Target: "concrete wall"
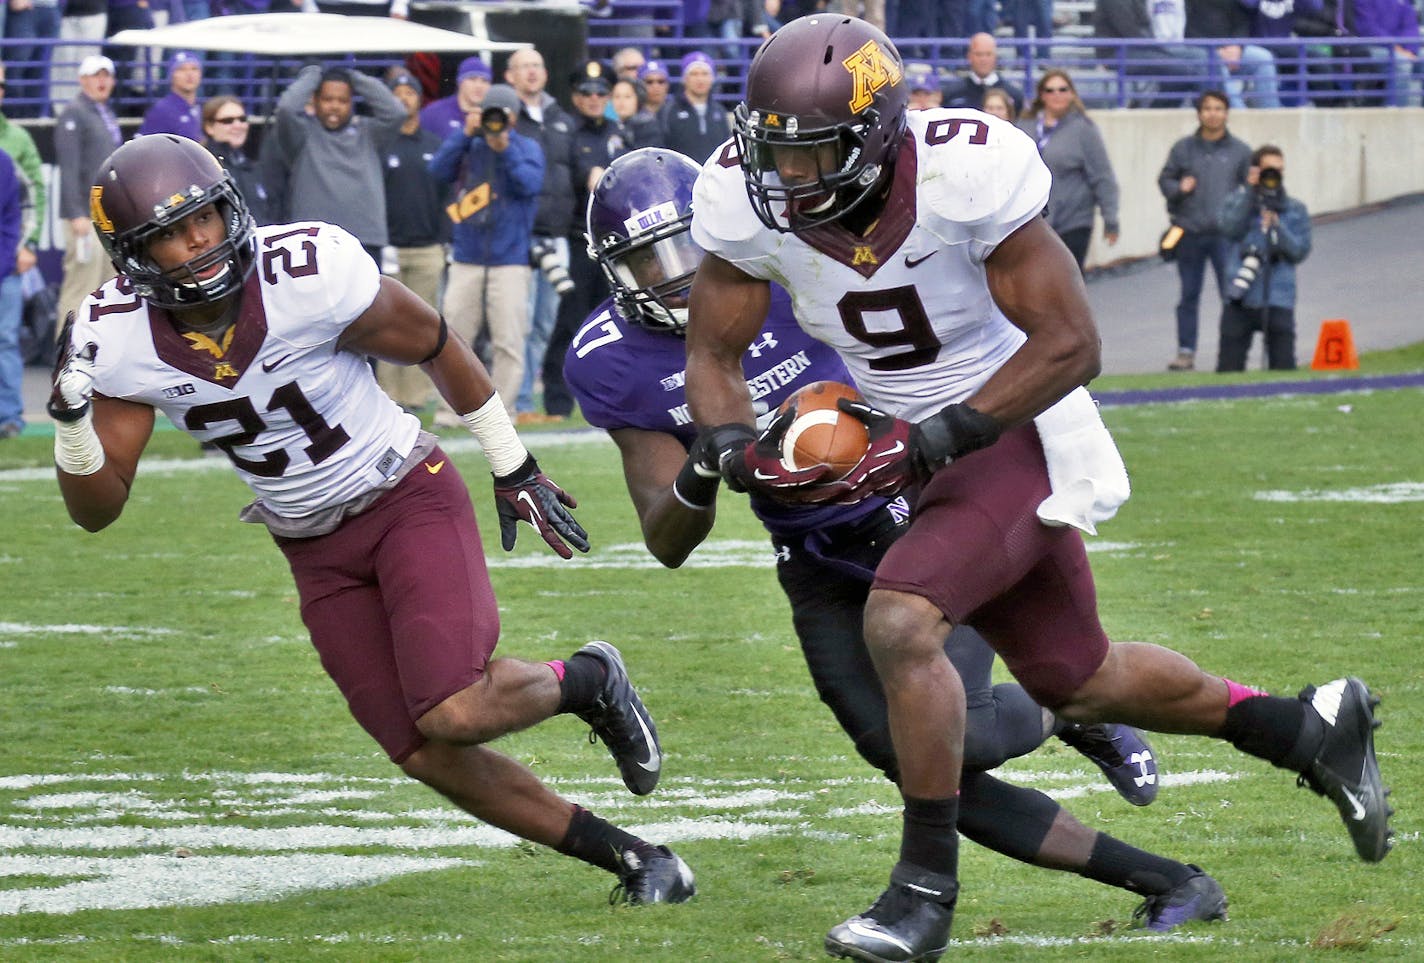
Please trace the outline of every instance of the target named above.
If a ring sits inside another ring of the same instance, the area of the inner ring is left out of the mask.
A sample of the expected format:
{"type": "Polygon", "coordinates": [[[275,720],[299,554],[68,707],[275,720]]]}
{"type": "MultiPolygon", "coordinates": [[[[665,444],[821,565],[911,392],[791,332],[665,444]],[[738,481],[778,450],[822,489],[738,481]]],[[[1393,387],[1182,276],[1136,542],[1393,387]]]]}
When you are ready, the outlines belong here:
{"type": "MultiPolygon", "coordinates": [[[[1353,208],[1424,190],[1424,107],[1401,108],[1305,108],[1274,110],[1239,110],[1231,113],[1227,129],[1253,147],[1268,143],[1281,147],[1285,156],[1287,191],[1305,203],[1313,215],[1353,208]]],[[[1185,108],[1178,110],[1095,110],[1089,114],[1101,128],[1121,191],[1121,238],[1112,248],[1102,241],[1100,219],[1088,257],[1088,266],[1152,254],[1168,223],[1164,200],[1155,182],[1173,142],[1195,130],[1195,112],[1185,108]]]]}

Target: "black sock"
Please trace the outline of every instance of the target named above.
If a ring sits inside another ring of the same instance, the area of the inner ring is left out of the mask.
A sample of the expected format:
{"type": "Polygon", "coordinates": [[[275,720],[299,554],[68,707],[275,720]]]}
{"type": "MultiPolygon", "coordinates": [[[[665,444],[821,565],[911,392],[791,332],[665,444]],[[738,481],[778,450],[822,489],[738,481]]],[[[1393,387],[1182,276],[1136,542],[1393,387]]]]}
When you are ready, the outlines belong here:
{"type": "Polygon", "coordinates": [[[564,674],[560,684],[560,702],[556,713],[578,712],[589,708],[593,705],[607,672],[599,660],[589,655],[576,653],[564,662],[564,674]]]}
{"type": "Polygon", "coordinates": [[[1167,893],[1192,875],[1193,870],[1184,864],[1136,848],[1103,833],[1098,833],[1092,852],[1080,875],[1105,884],[1126,889],[1141,895],[1158,895],[1167,893]]]}
{"type": "Polygon", "coordinates": [[[616,874],[621,870],[617,855],[628,849],[652,848],[650,844],[622,830],[576,805],[575,810],[565,837],[554,849],[559,852],[616,874]]]}
{"type": "Polygon", "coordinates": [[[918,799],[905,795],[904,800],[903,831],[900,855],[900,861],[949,877],[957,877],[958,853],[958,836],[956,828],[959,802],[957,797],[933,800],[918,799]]]}
{"type": "Polygon", "coordinates": [[[1228,708],[1225,721],[1220,735],[1242,751],[1292,771],[1302,772],[1314,758],[1324,735],[1324,725],[1318,713],[1299,699],[1263,695],[1246,698],[1228,708]]]}

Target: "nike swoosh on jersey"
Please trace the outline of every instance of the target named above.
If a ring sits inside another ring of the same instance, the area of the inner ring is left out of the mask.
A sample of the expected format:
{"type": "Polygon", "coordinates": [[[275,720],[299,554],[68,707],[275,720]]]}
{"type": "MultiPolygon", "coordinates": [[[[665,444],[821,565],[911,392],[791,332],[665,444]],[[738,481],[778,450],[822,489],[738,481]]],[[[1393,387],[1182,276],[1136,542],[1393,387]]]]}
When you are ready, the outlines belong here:
{"type": "Polygon", "coordinates": [[[903,442],[897,440],[893,448],[888,449],[882,453],[882,457],[894,455],[904,450],[904,446],[903,442]]]}
{"type": "Polygon", "coordinates": [[[904,263],[907,268],[913,268],[938,253],[937,249],[919,258],[912,259],[910,255],[906,255],[904,263]]]}
{"type": "Polygon", "coordinates": [[[537,525],[542,520],[542,515],[535,501],[527,491],[521,490],[516,497],[516,501],[521,501],[528,505],[532,517],[531,521],[537,525]]]}
{"type": "Polygon", "coordinates": [[[273,362],[264,362],[260,365],[264,373],[269,373],[273,371],[292,356],[290,353],[285,355],[273,362]]]}
{"type": "Polygon", "coordinates": [[[424,466],[429,474],[434,475],[438,474],[443,468],[445,464],[445,460],[443,460],[433,465],[426,463],[424,466]]]}

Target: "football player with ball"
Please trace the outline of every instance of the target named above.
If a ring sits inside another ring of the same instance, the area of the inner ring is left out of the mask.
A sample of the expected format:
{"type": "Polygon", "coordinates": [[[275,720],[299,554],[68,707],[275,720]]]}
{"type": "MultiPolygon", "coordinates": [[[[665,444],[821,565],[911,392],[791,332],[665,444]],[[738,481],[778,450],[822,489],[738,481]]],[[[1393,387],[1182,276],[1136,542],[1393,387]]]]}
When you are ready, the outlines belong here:
{"type": "Polygon", "coordinates": [[[1081,535],[1110,517],[1128,494],[1126,470],[1084,387],[1100,370],[1100,340],[1076,263],[1043,218],[1051,178],[1032,140],[1008,123],[974,110],[941,108],[910,112],[901,56],[881,31],[856,17],[816,14],[789,22],[766,40],[751,61],[731,140],[707,160],[694,193],[692,239],[706,252],[692,287],[687,335],[686,398],[723,477],[733,487],[803,505],[850,504],[920,485],[911,526],[881,558],[865,608],[865,641],[885,692],[904,805],[900,857],[874,905],[831,929],[825,945],[833,955],[896,961],[937,959],[947,944],[958,887],[958,825],[966,711],[964,686],[943,648],[944,637],[962,623],[978,629],[1035,701],[1068,719],[1219,738],[1294,774],[1337,807],[1361,859],[1379,862],[1390,849],[1389,808],[1373,746],[1375,698],[1359,678],[1340,678],[1286,699],[1207,672],[1161,645],[1110,642],[1098,618],[1094,583],[1081,535]],[[841,478],[784,465],[774,438],[760,436],[741,361],[767,320],[773,281],[785,288],[806,333],[837,350],[868,405],[842,404],[866,423],[870,445],[859,464],[841,478]]]}
{"type": "Polygon", "coordinates": [[[104,529],[120,517],[160,408],[174,425],[222,450],[256,498],[239,517],[265,526],[290,564],[311,641],[357,720],[402,770],[485,822],[616,875],[615,891],[635,903],[682,902],[695,893],[692,873],[681,859],[557,796],[526,767],[485,744],[563,712],[577,715],[607,745],[630,792],[646,795],[658,782],[662,757],[655,729],[615,647],[592,641],[566,659],[540,663],[493,657],[501,623],[468,489],[433,437],[379,388],[369,360],[421,366],[480,443],[494,473],[494,493],[504,549],[514,547],[519,521],[528,523],[565,559],[589,546],[571,511],[577,503],[544,475],[515,432],[487,371],[433,309],[397,281],[384,277],[353,235],[333,225],[313,222],[257,227],[228,173],[204,147],[186,138],[157,133],[128,142],[103,162],[90,196],[94,226],[119,275],[88,296],[65,326],[49,409],[56,422],[55,457],[61,493],[71,518],[89,532],[104,529]]]}
{"type": "MultiPolygon", "coordinates": [[[[679,566],[713,529],[720,476],[687,413],[682,383],[688,287],[703,254],[690,238],[692,190],[700,169],[674,151],[646,148],[613,160],[591,194],[587,217],[590,252],[606,272],[614,294],[587,317],[566,354],[564,373],[587,421],[608,431],[621,453],[625,478],[649,551],[667,567],[679,566]]],[[[1070,871],[1144,896],[1145,925],[1164,932],[1189,919],[1225,917],[1225,898],[1215,881],[1195,867],[1148,853],[1086,827],[1041,792],[1004,783],[985,771],[1037,747],[1048,734],[1057,734],[1101,766],[1121,795],[1141,806],[1156,796],[1156,765],[1150,750],[1128,726],[1071,726],[1034,704],[1019,685],[991,685],[992,652],[974,630],[960,626],[943,643],[965,681],[969,702],[959,827],[984,846],[1035,865],[1070,871]]],[[[853,505],[793,506],[753,493],[750,506],[772,536],[779,582],[792,606],[793,621],[814,685],[863,756],[894,782],[899,776],[881,691],[861,633],[862,612],[879,559],[907,530],[911,506],[905,495],[867,498],[853,505]]],[[[773,287],[769,315],[741,361],[758,412],[777,425],[767,458],[806,458],[807,445],[833,445],[842,427],[845,467],[857,463],[869,439],[861,422],[836,410],[833,399],[856,396],[839,356],[798,328],[785,295],[773,287]]]]}

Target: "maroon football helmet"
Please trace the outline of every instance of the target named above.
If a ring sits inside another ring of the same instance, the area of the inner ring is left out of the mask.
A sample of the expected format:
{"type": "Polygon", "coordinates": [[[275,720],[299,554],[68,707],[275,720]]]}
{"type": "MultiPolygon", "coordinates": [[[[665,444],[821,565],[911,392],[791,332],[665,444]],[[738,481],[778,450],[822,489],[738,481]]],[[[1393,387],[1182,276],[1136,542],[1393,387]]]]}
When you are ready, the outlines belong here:
{"type": "Polygon", "coordinates": [[[181,308],[216,301],[241,288],[254,264],[254,222],[230,175],[207,149],[187,138],[167,133],[138,137],[115,150],[102,164],[90,194],[90,214],[100,239],[116,270],[131,279],[136,293],[158,307],[181,308]],[[166,273],[149,257],[148,244],[153,235],[210,204],[215,206],[226,230],[222,243],[166,273]],[[206,278],[214,266],[225,264],[225,268],[206,278]]]}
{"type": "Polygon", "coordinates": [[[750,64],[744,101],[736,110],[734,130],[749,196],[760,221],[779,232],[800,230],[836,219],[860,203],[881,183],[902,137],[909,94],[900,55],[885,34],[865,21],[844,15],[814,14],[787,23],[764,42],[750,64]],[[797,169],[816,171],[814,179],[785,185],[775,162],[789,149],[807,151],[797,169]]]}

